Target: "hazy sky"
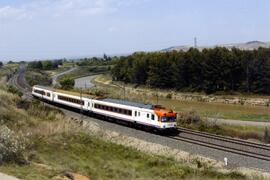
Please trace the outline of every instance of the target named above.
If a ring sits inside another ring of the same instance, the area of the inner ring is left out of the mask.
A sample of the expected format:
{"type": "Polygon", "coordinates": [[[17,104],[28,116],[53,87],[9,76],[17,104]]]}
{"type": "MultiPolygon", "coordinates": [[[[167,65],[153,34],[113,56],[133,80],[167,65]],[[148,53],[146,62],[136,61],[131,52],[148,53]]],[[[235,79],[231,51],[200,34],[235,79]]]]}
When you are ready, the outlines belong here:
{"type": "Polygon", "coordinates": [[[142,50],[146,51],[163,49],[175,45],[192,45],[195,35],[198,39],[198,45],[210,45],[222,43],[243,42],[254,40],[266,41],[270,41],[270,0],[0,0],[0,60],[24,60],[67,57],[96,55],[105,53],[112,54],[127,53],[142,50]]]}

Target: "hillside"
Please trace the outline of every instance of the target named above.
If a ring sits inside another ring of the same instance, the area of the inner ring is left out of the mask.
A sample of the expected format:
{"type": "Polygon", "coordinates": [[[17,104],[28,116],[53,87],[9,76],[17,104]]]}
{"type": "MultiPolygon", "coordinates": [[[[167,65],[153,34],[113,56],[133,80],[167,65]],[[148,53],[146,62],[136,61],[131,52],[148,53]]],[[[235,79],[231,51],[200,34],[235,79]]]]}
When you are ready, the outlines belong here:
{"type": "MultiPolygon", "coordinates": [[[[212,46],[199,46],[198,49],[201,50],[205,48],[225,47],[229,49],[233,48],[234,47],[243,50],[251,50],[258,49],[260,47],[266,48],[270,48],[270,42],[252,41],[244,43],[221,44],[212,46]]],[[[181,51],[185,51],[194,46],[185,45],[181,45],[183,46],[174,46],[161,50],[161,52],[167,52],[175,50],[178,51],[183,50],[181,51]]]]}

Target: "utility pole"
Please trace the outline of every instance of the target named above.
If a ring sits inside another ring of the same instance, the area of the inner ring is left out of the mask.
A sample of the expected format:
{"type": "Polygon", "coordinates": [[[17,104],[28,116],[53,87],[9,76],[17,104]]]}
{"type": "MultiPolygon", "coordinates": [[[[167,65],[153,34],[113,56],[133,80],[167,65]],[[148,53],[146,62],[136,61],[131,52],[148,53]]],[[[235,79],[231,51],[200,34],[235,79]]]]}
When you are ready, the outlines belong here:
{"type": "Polygon", "coordinates": [[[156,99],[157,97],[156,101],[157,99],[157,104],[155,105],[159,105],[159,96],[157,88],[156,90],[156,99]]]}
{"type": "Polygon", "coordinates": [[[124,92],[124,100],[126,100],[126,92],[125,81],[123,86],[124,92]]]}
{"type": "Polygon", "coordinates": [[[194,40],[194,48],[197,48],[197,37],[195,37],[194,40]]]}

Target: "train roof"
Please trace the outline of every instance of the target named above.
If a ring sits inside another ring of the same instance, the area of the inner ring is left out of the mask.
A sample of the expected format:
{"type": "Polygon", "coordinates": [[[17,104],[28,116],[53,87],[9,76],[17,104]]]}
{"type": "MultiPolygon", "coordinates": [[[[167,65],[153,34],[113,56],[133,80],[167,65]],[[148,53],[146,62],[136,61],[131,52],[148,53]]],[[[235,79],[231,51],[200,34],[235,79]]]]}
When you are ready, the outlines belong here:
{"type": "Polygon", "coordinates": [[[34,85],[34,87],[47,90],[53,91],[54,89],[50,87],[43,86],[39,85],[34,85]]]}
{"type": "MultiPolygon", "coordinates": [[[[79,92],[67,91],[59,89],[55,89],[51,87],[48,87],[39,85],[35,85],[34,87],[50,91],[52,91],[65,94],[75,96],[80,96],[80,93],[79,92]]],[[[94,96],[87,94],[82,93],[82,96],[88,98],[86,97],[94,98],[94,96]]]]}
{"type": "MultiPolygon", "coordinates": [[[[154,106],[151,104],[137,103],[139,102],[133,102],[125,100],[112,99],[110,98],[106,98],[104,99],[97,99],[100,101],[106,102],[119,104],[123,105],[136,107],[140,108],[149,109],[149,110],[153,109],[154,106]]],[[[55,89],[51,87],[48,87],[39,85],[35,85],[34,87],[47,90],[56,92],[63,93],[71,95],[80,96],[80,93],[76,92],[67,91],[63,90],[55,89]]],[[[89,97],[94,99],[96,98],[92,96],[87,94],[82,94],[84,98],[85,97],[89,97]]]]}
{"type": "Polygon", "coordinates": [[[105,99],[100,99],[100,101],[108,102],[111,103],[115,103],[123,105],[131,106],[140,108],[149,109],[153,109],[153,105],[149,104],[146,104],[134,102],[123,100],[113,99],[107,98],[105,99]]]}

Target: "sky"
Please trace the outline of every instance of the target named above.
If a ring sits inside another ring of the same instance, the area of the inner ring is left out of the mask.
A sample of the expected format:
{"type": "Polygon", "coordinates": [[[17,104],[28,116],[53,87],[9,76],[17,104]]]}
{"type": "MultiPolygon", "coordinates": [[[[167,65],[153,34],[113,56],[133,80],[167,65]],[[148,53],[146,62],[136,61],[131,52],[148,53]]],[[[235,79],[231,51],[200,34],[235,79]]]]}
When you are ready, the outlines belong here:
{"type": "Polygon", "coordinates": [[[0,0],[0,61],[15,60],[29,60],[44,59],[67,58],[100,55],[105,53],[110,55],[131,53],[137,51],[152,51],[166,48],[177,45],[192,45],[195,37],[197,37],[198,45],[209,45],[244,42],[255,40],[264,41],[270,41],[270,0],[264,0],[147,0],[0,0]]]}

